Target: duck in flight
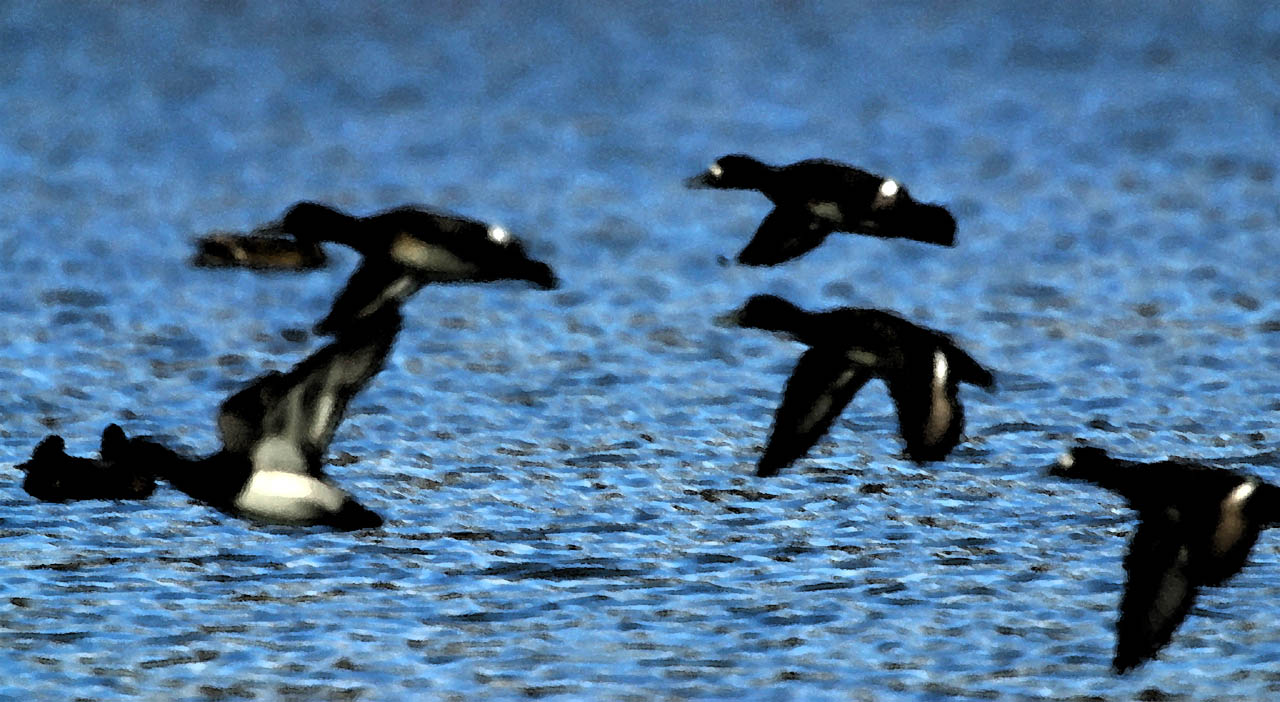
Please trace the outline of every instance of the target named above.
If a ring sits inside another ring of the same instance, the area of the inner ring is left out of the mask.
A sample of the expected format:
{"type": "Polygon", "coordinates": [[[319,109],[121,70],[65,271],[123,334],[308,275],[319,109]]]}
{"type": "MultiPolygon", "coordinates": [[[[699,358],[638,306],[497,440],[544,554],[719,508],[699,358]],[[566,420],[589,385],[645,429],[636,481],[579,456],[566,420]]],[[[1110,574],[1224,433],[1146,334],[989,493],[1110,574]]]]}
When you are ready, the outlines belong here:
{"type": "Polygon", "coordinates": [[[917,462],[942,460],[958,443],[964,427],[963,408],[958,399],[958,383],[963,382],[989,389],[994,387],[994,376],[942,333],[918,326],[887,312],[871,309],[842,308],[820,313],[806,311],[776,296],[758,295],[722,319],[723,323],[784,333],[810,347],[801,356],[784,389],[768,442],[757,466],[757,476],[772,476],[805,454],[824,435],[858,390],[872,378],[883,378],[897,409],[898,422],[907,457],[917,462]]]}
{"type": "MultiPolygon", "coordinates": [[[[402,322],[398,310],[392,305],[343,329],[334,340],[285,373],[267,372],[227,399],[220,408],[216,426],[223,448],[206,458],[187,457],[147,437],[128,437],[114,424],[104,432],[102,459],[128,475],[139,473],[162,479],[196,500],[236,516],[265,523],[326,526],[348,530],[381,526],[381,517],[358,502],[324,475],[323,458],[350,400],[381,370],[402,322]]],[[[54,463],[53,449],[61,449],[61,438],[53,437],[39,444],[31,462],[41,469],[54,463]]],[[[70,457],[58,460],[89,461],[70,457]]],[[[38,472],[28,467],[29,478],[38,472]]]]}
{"type": "Polygon", "coordinates": [[[291,235],[302,245],[318,245],[321,241],[346,245],[363,255],[361,263],[334,302],[328,315],[316,325],[317,333],[331,335],[389,304],[398,305],[428,283],[485,282],[522,279],[544,289],[558,288],[558,279],[550,266],[529,256],[520,241],[502,227],[414,206],[403,206],[360,218],[317,202],[299,202],[291,207],[278,223],[258,229],[257,234],[280,233],[291,235]]]}
{"type": "Polygon", "coordinates": [[[1201,586],[1220,586],[1242,569],[1262,529],[1280,525],[1280,488],[1232,470],[1209,467],[1178,459],[1149,463],[1117,459],[1098,448],[1078,447],[1061,457],[1049,472],[1054,476],[1090,482],[1119,494],[1138,515],[1138,524],[1123,563],[1127,578],[1116,624],[1117,640],[1113,665],[1115,672],[1124,673],[1155,657],[1189,613],[1201,586]]]}
{"type": "Polygon", "coordinates": [[[736,189],[758,190],[776,205],[760,224],[754,236],[737,257],[739,263],[755,266],[770,266],[797,258],[818,246],[833,232],[857,233],[884,238],[903,238],[945,246],[954,246],[956,221],[943,206],[916,201],[900,182],[875,175],[849,165],[826,159],[810,159],[784,166],[771,166],[747,155],[731,154],[720,158],[704,172],[685,181],[690,188],[736,189]]]}

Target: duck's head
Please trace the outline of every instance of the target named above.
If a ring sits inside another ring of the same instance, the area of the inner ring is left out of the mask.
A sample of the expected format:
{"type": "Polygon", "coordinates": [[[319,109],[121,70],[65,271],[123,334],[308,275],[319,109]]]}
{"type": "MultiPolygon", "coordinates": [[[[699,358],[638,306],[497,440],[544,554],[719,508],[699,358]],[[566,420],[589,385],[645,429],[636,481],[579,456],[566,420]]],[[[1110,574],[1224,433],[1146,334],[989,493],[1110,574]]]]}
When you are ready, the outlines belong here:
{"type": "Polygon", "coordinates": [[[754,328],[771,331],[788,332],[795,328],[798,321],[807,316],[807,312],[790,302],[777,296],[765,294],[752,296],[739,308],[717,318],[717,323],[722,326],[732,326],[754,328]]]}
{"type": "Polygon", "coordinates": [[[324,204],[310,201],[303,201],[291,206],[273,230],[292,235],[300,240],[345,242],[348,238],[345,230],[351,226],[356,220],[353,216],[324,204]]]}
{"type": "Polygon", "coordinates": [[[686,186],[690,188],[739,189],[757,189],[771,168],[754,158],[741,154],[731,154],[719,158],[702,173],[690,178],[685,181],[686,186]]]}
{"type": "Polygon", "coordinates": [[[1117,465],[1117,460],[1109,456],[1105,450],[1089,446],[1076,446],[1060,456],[1055,464],[1049,468],[1048,474],[1056,477],[1085,480],[1095,480],[1097,476],[1114,469],[1117,465]]]}

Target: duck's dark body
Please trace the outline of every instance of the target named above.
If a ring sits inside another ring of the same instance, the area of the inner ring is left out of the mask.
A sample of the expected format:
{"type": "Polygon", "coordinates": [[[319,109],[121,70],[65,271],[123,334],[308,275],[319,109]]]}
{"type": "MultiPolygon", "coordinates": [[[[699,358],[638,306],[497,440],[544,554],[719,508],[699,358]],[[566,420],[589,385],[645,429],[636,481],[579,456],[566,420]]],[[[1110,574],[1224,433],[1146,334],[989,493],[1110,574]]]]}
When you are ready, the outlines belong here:
{"type": "Polygon", "coordinates": [[[346,245],[363,254],[362,262],[331,307],[330,313],[315,327],[319,333],[332,334],[353,321],[366,317],[389,304],[397,305],[428,283],[487,282],[503,280],[524,280],[549,290],[559,285],[551,267],[528,256],[520,242],[504,230],[478,221],[414,207],[400,207],[366,217],[355,217],[321,204],[303,201],[291,207],[279,224],[279,229],[296,237],[300,242],[332,242],[346,245]]]}
{"type": "Polygon", "coordinates": [[[26,473],[22,488],[30,495],[44,501],[58,502],[91,499],[145,499],[151,495],[155,487],[154,477],[147,471],[140,470],[136,463],[122,460],[128,441],[119,426],[112,424],[103,430],[99,460],[70,456],[65,453],[65,442],[59,435],[49,435],[37,445],[30,460],[16,467],[26,473]]]}
{"type": "Polygon", "coordinates": [[[1113,666],[1121,674],[1154,657],[1168,642],[1189,611],[1201,586],[1219,586],[1242,569],[1261,530],[1280,523],[1280,488],[1237,472],[1178,460],[1145,463],[1115,459],[1097,448],[1076,448],[1049,471],[1052,475],[1091,482],[1121,495],[1138,514],[1139,522],[1123,564],[1128,576],[1117,622],[1117,643],[1113,666]]]}
{"type": "Polygon", "coordinates": [[[745,155],[730,155],[721,158],[705,172],[686,181],[690,187],[702,188],[758,190],[772,201],[776,207],[764,219],[752,239],[737,256],[739,263],[762,266],[775,265],[801,256],[819,245],[833,232],[851,232],[885,238],[903,238],[946,246],[954,246],[955,220],[944,207],[915,201],[901,184],[844,164],[824,159],[811,159],[780,167],[769,166],[745,155]]]}
{"type": "Polygon", "coordinates": [[[770,437],[756,470],[759,476],[771,476],[806,453],[822,437],[860,388],[873,377],[883,378],[896,405],[900,429],[909,458],[918,462],[942,460],[957,443],[964,427],[963,409],[957,398],[958,383],[964,382],[990,389],[994,383],[993,375],[955,345],[948,336],[913,324],[882,310],[844,308],[821,313],[808,312],[774,296],[755,296],[728,318],[734,324],[785,333],[809,346],[787,382],[770,437]]]}

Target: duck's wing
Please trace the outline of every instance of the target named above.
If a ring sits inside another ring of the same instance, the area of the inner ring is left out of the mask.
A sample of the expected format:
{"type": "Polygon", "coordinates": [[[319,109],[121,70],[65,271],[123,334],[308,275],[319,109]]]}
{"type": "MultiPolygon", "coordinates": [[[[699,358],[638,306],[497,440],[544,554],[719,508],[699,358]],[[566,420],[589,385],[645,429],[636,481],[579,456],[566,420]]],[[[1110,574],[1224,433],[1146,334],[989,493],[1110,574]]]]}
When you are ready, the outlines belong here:
{"type": "Polygon", "coordinates": [[[966,352],[958,347],[948,336],[946,351],[947,359],[951,369],[951,373],[956,382],[962,382],[977,386],[987,390],[994,390],[996,383],[996,379],[992,371],[983,366],[966,352]]]}
{"type": "Polygon", "coordinates": [[[892,377],[887,382],[890,394],[895,404],[900,434],[905,444],[907,456],[917,463],[943,460],[959,442],[964,426],[963,408],[959,402],[955,383],[926,378],[908,378],[892,377]]]}
{"type": "Polygon", "coordinates": [[[322,475],[322,459],[349,402],[383,366],[400,325],[399,311],[391,306],[345,330],[336,340],[305,359],[287,373],[268,373],[231,397],[222,406],[218,421],[219,432],[227,452],[242,456],[256,469],[322,475]]]}
{"type": "Polygon", "coordinates": [[[781,403],[776,413],[771,434],[757,467],[757,476],[772,476],[804,454],[827,432],[833,422],[872,375],[868,368],[850,362],[845,352],[821,348],[809,350],[802,355],[786,385],[781,403]]]}
{"type": "Polygon", "coordinates": [[[808,208],[800,206],[778,206],[764,218],[753,237],[737,256],[737,260],[740,264],[755,266],[771,266],[797,258],[817,247],[833,230],[831,223],[814,215],[808,208]]]}
{"type": "Polygon", "coordinates": [[[1124,673],[1150,659],[1168,642],[1191,608],[1198,591],[1198,585],[1191,573],[1193,557],[1191,544],[1177,522],[1161,518],[1144,518],[1139,524],[1130,544],[1124,563],[1127,579],[1117,622],[1117,643],[1113,666],[1118,673],[1124,673]]]}
{"type": "Polygon", "coordinates": [[[366,258],[353,273],[334,301],[328,314],[315,325],[314,331],[321,335],[337,335],[347,328],[359,325],[384,310],[398,309],[399,305],[423,287],[425,279],[404,266],[379,259],[366,258]]]}

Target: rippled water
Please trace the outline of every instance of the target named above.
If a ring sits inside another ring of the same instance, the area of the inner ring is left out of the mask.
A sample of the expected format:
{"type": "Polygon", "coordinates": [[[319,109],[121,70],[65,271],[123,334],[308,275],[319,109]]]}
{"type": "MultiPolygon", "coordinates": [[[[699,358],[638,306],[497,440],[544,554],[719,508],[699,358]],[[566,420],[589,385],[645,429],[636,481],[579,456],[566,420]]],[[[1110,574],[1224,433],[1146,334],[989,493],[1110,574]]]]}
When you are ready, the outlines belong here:
{"type": "Polygon", "coordinates": [[[1108,493],[1044,478],[1042,468],[1077,436],[1131,457],[1196,456],[1277,480],[1280,344],[1277,142],[1280,127],[1280,13],[1254,4],[1037,3],[697,6],[621,2],[598,9],[462,3],[358,10],[255,3],[226,7],[9,4],[1,11],[0,254],[0,482],[1,698],[306,699],[502,698],[713,699],[1265,699],[1280,692],[1277,540],[1264,535],[1248,568],[1224,588],[1208,589],[1161,659],[1121,679],[1108,673],[1123,550],[1134,516],[1108,493]],[[331,475],[389,521],[373,534],[262,528],[215,513],[164,487],[147,503],[38,504],[20,490],[17,464],[48,431],[65,434],[71,452],[91,455],[107,421],[201,452],[214,450],[213,413],[223,397],[266,369],[286,369],[323,342],[300,332],[321,316],[355,258],[304,276],[189,269],[193,235],[258,225],[304,197],[364,212],[416,201],[503,223],[558,269],[565,286],[551,293],[509,285],[427,288],[414,299],[388,367],[355,402],[333,445],[331,475]],[[750,475],[798,346],[762,333],[713,327],[711,318],[766,290],[808,307],[877,306],[954,334],[975,357],[1000,371],[996,394],[965,388],[969,439],[945,462],[920,468],[902,459],[888,394],[873,382],[810,456],[770,481],[750,475]],[[776,162],[828,155],[901,179],[922,200],[947,202],[961,221],[957,249],[839,236],[795,263],[765,271],[717,264],[741,246],[769,205],[756,193],[684,191],[680,179],[737,150],[776,162]]]}

